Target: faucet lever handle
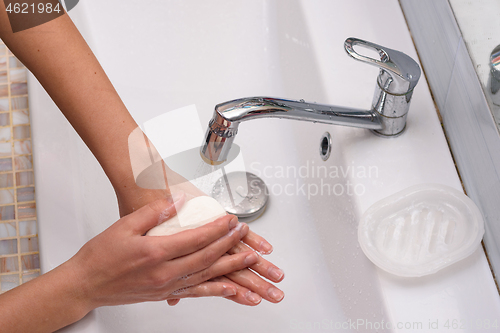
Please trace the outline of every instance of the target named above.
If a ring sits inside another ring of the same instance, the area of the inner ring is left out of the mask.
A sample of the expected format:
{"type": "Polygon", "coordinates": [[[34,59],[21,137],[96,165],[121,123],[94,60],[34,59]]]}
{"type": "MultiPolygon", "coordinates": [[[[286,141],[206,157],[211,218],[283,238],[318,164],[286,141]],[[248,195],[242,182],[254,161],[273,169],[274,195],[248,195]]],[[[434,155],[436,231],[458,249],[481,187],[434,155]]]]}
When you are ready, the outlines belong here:
{"type": "Polygon", "coordinates": [[[391,91],[391,93],[399,94],[403,94],[411,91],[417,84],[421,74],[420,66],[409,56],[399,51],[384,47],[374,43],[351,37],[345,40],[344,47],[349,56],[355,59],[378,67],[383,71],[387,72],[391,76],[394,81],[398,81],[400,83],[392,86],[399,91],[391,91]],[[354,46],[359,45],[369,49],[373,49],[379,53],[381,59],[376,59],[360,54],[354,50],[354,46]]]}

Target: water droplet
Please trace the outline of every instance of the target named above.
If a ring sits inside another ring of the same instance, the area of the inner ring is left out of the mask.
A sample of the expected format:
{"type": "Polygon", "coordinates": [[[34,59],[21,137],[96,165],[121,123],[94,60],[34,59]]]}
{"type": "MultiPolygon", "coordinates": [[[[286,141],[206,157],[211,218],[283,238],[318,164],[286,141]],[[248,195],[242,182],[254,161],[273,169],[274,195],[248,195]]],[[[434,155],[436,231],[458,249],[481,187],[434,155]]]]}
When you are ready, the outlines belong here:
{"type": "Polygon", "coordinates": [[[300,102],[303,103],[306,101],[304,99],[300,99],[300,102]]]}

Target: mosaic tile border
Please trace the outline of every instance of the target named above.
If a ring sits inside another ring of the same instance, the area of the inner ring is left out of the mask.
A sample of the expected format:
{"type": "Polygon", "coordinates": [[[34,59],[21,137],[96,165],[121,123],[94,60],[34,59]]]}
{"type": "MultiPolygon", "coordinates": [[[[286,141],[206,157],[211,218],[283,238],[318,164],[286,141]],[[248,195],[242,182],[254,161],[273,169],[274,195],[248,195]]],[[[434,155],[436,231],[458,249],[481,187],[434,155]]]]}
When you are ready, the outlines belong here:
{"type": "Polygon", "coordinates": [[[0,293],[11,289],[40,275],[39,253],[37,227],[34,179],[28,99],[27,82],[27,70],[23,65],[0,40],[0,293]]]}

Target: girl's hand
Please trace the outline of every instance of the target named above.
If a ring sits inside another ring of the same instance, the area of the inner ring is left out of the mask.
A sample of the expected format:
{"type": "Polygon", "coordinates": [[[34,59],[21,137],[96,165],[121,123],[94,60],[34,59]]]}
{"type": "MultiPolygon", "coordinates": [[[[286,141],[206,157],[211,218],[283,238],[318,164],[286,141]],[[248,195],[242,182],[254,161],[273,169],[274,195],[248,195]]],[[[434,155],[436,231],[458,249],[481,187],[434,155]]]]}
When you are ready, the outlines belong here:
{"type": "Polygon", "coordinates": [[[157,200],[122,218],[90,241],[68,262],[79,275],[89,311],[100,306],[175,299],[187,297],[216,296],[229,297],[237,295],[238,287],[230,281],[207,281],[213,278],[240,270],[258,261],[258,255],[252,251],[230,255],[223,255],[238,243],[248,233],[248,226],[237,221],[236,217],[228,215],[204,226],[169,236],[144,237],[147,231],[175,214],[175,205],[166,200],[157,200]]]}
{"type": "MultiPolygon", "coordinates": [[[[278,303],[283,299],[284,293],[278,288],[264,279],[277,283],[284,279],[284,272],[273,264],[262,257],[258,256],[258,261],[249,267],[252,270],[246,269],[226,274],[224,279],[218,278],[213,281],[231,283],[237,286],[237,294],[227,298],[238,303],[246,305],[256,305],[260,303],[263,298],[273,303],[278,303]]],[[[118,188],[117,192],[120,214],[127,214],[148,203],[159,198],[167,198],[171,201],[172,193],[184,192],[187,197],[194,197],[202,195],[206,195],[187,180],[179,180],[180,176],[163,164],[163,166],[158,165],[157,169],[159,174],[154,177],[156,179],[163,179],[163,173],[167,173],[166,177],[169,181],[159,185],[158,188],[162,187],[165,189],[147,189],[136,186],[129,186],[126,188],[118,188]],[[176,184],[167,188],[166,183],[173,183],[176,184]]],[[[247,234],[232,248],[228,252],[228,254],[238,254],[253,250],[263,254],[271,254],[273,247],[264,238],[249,230],[247,234]]],[[[178,304],[178,300],[169,300],[170,305],[178,304]]]]}

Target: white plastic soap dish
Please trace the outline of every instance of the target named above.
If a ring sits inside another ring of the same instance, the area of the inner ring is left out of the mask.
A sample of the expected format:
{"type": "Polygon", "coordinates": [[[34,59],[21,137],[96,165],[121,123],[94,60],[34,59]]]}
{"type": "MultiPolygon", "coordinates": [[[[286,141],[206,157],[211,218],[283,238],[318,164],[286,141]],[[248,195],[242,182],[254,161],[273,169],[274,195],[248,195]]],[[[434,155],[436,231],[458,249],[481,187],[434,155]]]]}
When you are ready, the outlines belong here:
{"type": "Polygon", "coordinates": [[[426,184],[411,187],[379,201],[370,207],[363,215],[359,224],[358,237],[361,248],[368,258],[379,267],[395,275],[410,277],[416,277],[431,274],[472,254],[478,246],[484,234],[484,224],[481,213],[475,204],[465,194],[447,186],[434,184],[426,184]]]}

